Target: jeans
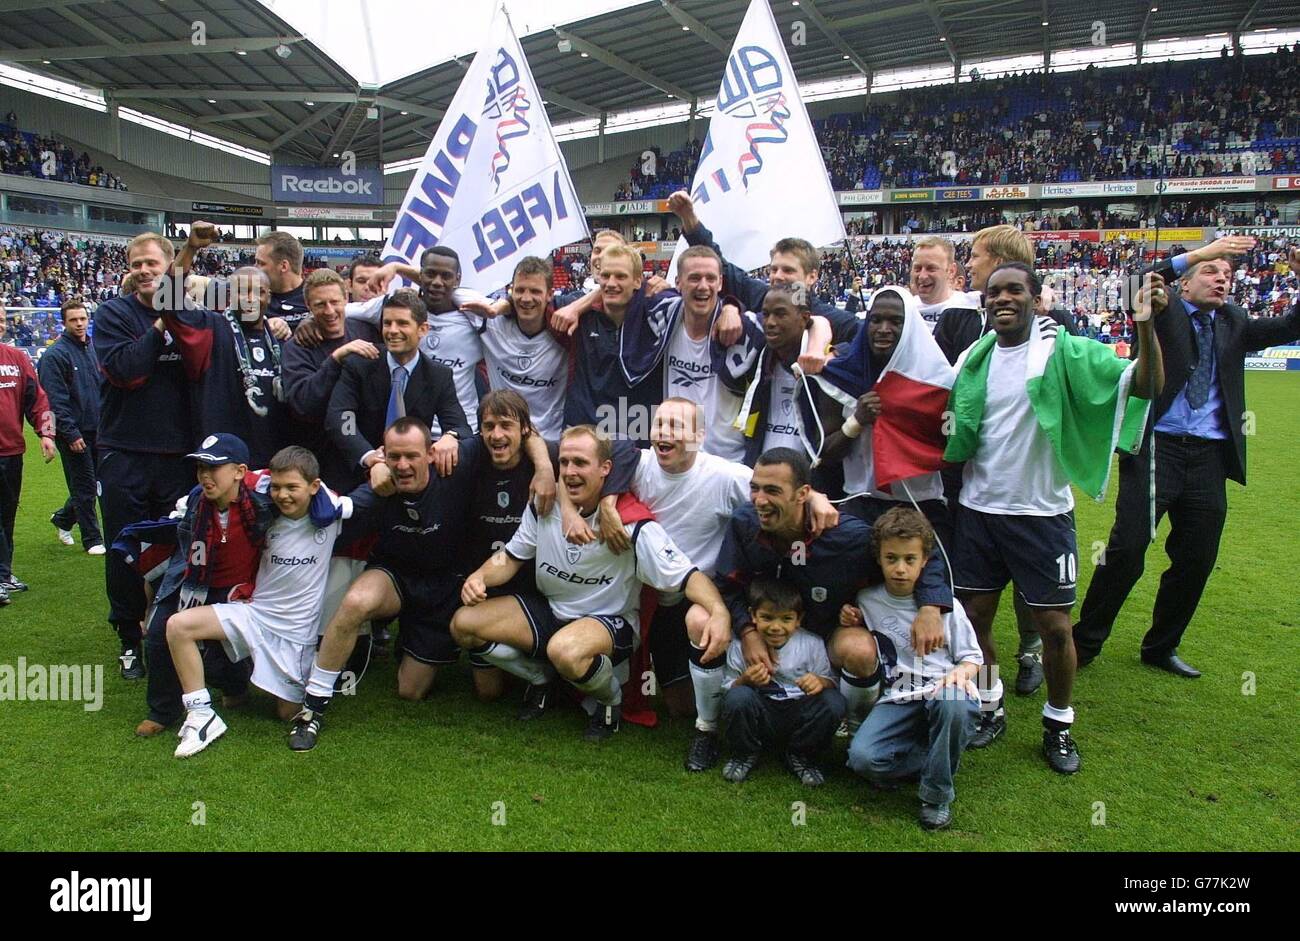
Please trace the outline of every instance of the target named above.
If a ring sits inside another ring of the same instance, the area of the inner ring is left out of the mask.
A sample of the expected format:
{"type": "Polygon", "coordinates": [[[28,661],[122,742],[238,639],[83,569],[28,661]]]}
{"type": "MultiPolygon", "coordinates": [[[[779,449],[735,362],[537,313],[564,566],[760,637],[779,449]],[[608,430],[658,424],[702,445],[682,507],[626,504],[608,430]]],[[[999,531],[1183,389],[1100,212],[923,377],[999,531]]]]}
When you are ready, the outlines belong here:
{"type": "Polygon", "coordinates": [[[826,689],[817,695],[785,700],[772,700],[749,685],[737,685],[726,691],[722,705],[722,721],[725,742],[732,755],[756,755],[772,744],[784,744],[786,751],[812,760],[829,745],[847,710],[845,699],[837,689],[826,689]]]}
{"type": "Polygon", "coordinates": [[[918,796],[924,803],[937,804],[951,803],[955,795],[953,779],[963,752],[974,731],[979,713],[979,702],[959,690],[948,688],[942,698],[880,703],[874,706],[851,741],[847,764],[855,772],[874,781],[891,781],[919,776],[918,796]]]}

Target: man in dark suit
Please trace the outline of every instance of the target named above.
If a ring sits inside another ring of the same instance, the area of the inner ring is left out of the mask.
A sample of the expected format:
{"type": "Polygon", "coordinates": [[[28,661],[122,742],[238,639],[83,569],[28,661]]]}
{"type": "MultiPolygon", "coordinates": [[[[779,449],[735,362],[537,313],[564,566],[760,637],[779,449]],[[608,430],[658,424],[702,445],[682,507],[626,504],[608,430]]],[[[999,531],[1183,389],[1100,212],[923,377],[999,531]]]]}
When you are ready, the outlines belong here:
{"type": "Polygon", "coordinates": [[[452,370],[419,353],[420,342],[429,329],[427,309],[416,290],[402,289],[389,296],[383,305],[381,325],[386,354],[374,360],[352,357],[345,360],[327,408],[326,429],[331,441],[355,471],[355,484],[368,477],[373,488],[382,493],[390,492],[390,475],[379,448],[385,428],[398,418],[409,415],[429,424],[436,418],[444,433],[434,447],[434,462],[442,476],[452,473],[457,459],[459,441],[473,434],[458,400],[452,370]]]}
{"type": "MultiPolygon", "coordinates": [[[[1178,280],[1178,288],[1153,297],[1153,307],[1167,302],[1173,309],[1156,320],[1157,336],[1165,358],[1166,382],[1151,411],[1155,434],[1147,436],[1139,455],[1121,455],[1116,517],[1103,558],[1086,595],[1073,635],[1080,667],[1098,655],[1129,592],[1142,573],[1150,535],[1149,480],[1152,440],[1155,448],[1155,499],[1157,518],[1168,511],[1172,525],[1166,548],[1172,564],[1160,580],[1151,627],[1141,643],[1142,662],[1190,679],[1201,674],[1177,656],[1177,648],[1214,567],[1227,507],[1225,479],[1245,485],[1244,392],[1244,357],[1250,352],[1300,339],[1300,305],[1283,317],[1250,319],[1245,310],[1227,301],[1233,271],[1228,259],[1252,249],[1254,238],[1229,236],[1154,267],[1161,284],[1178,280]]],[[[1300,250],[1290,250],[1290,265],[1300,265],[1300,250]]]]}

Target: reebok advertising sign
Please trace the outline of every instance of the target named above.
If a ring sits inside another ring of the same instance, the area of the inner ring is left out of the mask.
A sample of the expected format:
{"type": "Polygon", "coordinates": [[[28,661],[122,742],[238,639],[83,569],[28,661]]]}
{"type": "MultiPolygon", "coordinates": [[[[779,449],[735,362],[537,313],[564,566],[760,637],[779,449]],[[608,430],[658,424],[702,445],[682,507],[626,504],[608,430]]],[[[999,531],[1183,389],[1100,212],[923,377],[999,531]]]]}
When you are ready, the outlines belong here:
{"type": "Polygon", "coordinates": [[[377,205],[382,204],[384,193],[382,172],[377,167],[346,166],[303,166],[272,164],[272,197],[276,203],[343,203],[377,205]]]}

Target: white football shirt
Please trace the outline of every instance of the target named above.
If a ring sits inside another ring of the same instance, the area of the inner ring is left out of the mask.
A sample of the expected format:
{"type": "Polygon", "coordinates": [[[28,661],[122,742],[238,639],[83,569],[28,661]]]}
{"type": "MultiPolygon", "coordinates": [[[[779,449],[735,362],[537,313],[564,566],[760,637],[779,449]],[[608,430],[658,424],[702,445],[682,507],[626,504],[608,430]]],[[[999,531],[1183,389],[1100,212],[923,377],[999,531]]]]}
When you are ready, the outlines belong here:
{"type": "MultiPolygon", "coordinates": [[[[564,623],[589,615],[619,615],[629,622],[639,638],[639,599],[641,583],[664,592],[681,590],[695,566],[682,550],[676,546],[660,524],[654,521],[625,525],[634,548],[616,556],[602,541],[578,546],[565,539],[558,505],[539,520],[531,504],[515,534],[504,549],[513,559],[534,560],[538,590],[547,597],[554,616],[564,623]]],[[[599,527],[596,512],[585,518],[594,531],[599,527]]]]}
{"type": "Polygon", "coordinates": [[[297,521],[280,516],[268,527],[265,546],[261,555],[252,603],[262,625],[272,633],[296,644],[314,645],[318,635],[318,623],[328,577],[333,546],[342,526],[341,520],[325,528],[317,528],[308,514],[297,521]]]}
{"type": "Polygon", "coordinates": [[[690,337],[685,327],[683,314],[670,339],[665,357],[665,397],[679,397],[695,402],[705,414],[706,424],[714,402],[713,387],[716,383],[711,357],[709,335],[697,341],[690,337]]]}
{"type": "Polygon", "coordinates": [[[805,450],[800,435],[802,421],[796,395],[798,379],[780,364],[776,364],[771,375],[769,407],[762,418],[765,433],[763,451],[778,447],[791,448],[802,454],[805,450]]]}
{"type": "Polygon", "coordinates": [[[527,402],[533,423],[546,440],[558,440],[562,430],[569,364],[568,353],[546,328],[532,337],[524,334],[514,316],[498,316],[487,319],[486,328],[480,337],[488,365],[489,384],[492,389],[511,389],[522,395],[527,402]]]}
{"type": "Polygon", "coordinates": [[[1026,390],[1025,379],[1029,341],[1014,347],[994,346],[990,363],[984,413],[979,431],[980,440],[974,457],[966,463],[959,500],[962,505],[981,512],[1012,515],[1053,516],[1072,511],[1074,504],[1068,477],[1056,457],[1050,442],[1038,424],[1026,390]]]}

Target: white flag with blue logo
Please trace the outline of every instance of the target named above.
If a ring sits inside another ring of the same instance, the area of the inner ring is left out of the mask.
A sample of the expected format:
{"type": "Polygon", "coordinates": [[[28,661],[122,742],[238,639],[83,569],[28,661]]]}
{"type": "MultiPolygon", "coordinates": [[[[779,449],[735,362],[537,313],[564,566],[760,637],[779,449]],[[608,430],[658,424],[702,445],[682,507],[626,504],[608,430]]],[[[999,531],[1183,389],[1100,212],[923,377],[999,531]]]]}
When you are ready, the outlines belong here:
{"type": "MultiPolygon", "coordinates": [[[[747,270],[767,265],[773,243],[784,237],[801,237],[820,247],[845,239],[842,216],[787,54],[767,0],[752,0],[728,58],[691,191],[698,217],[713,233],[727,260],[747,270]]],[[[678,254],[686,248],[684,240],[678,244],[678,254]]]]}
{"type": "Polygon", "coordinates": [[[435,244],[451,247],[459,253],[463,286],[489,292],[509,282],[516,264],[527,255],[546,257],[554,250],[590,236],[583,211],[554,135],[538,88],[504,9],[498,9],[484,47],[475,55],[404,198],[383,254],[384,261],[398,261],[418,267],[422,251],[435,244]]]}

